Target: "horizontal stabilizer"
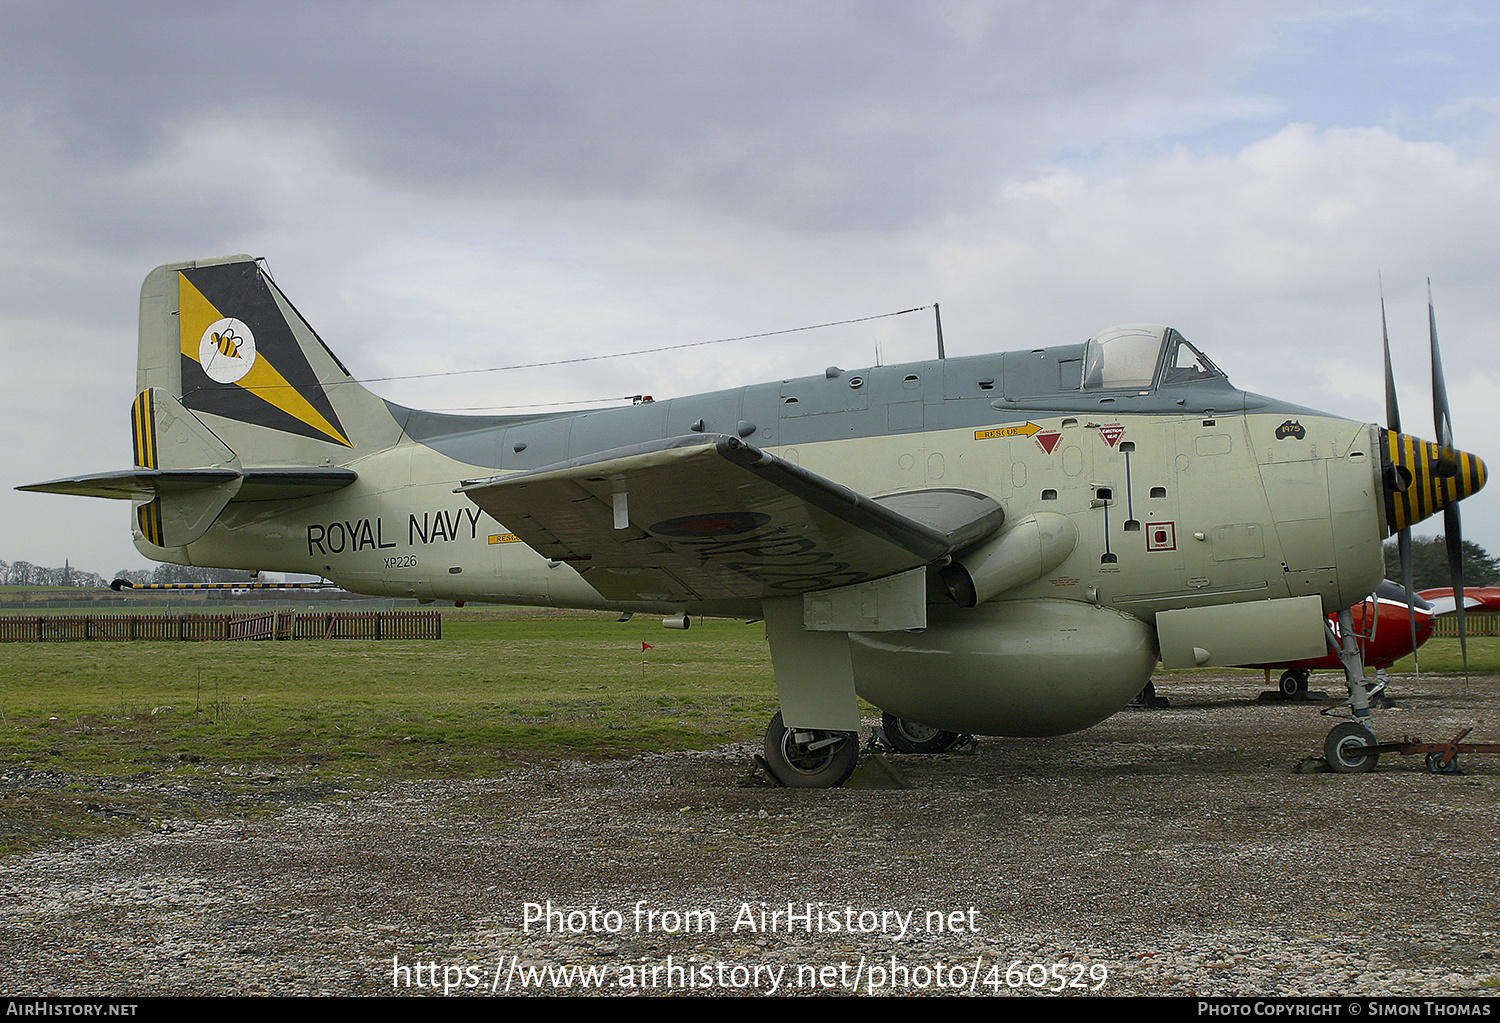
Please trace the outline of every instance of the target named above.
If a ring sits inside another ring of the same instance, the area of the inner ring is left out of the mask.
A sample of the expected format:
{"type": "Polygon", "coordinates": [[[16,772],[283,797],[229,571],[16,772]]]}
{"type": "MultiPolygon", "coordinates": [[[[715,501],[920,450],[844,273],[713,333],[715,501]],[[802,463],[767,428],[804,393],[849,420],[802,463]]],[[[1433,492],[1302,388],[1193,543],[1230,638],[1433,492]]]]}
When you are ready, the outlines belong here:
{"type": "Polygon", "coordinates": [[[182,493],[218,486],[237,480],[243,481],[234,499],[238,501],[281,500],[332,492],[354,483],[358,474],[352,469],[329,467],[261,468],[239,469],[217,468],[162,470],[141,468],[51,481],[18,487],[17,490],[114,499],[149,499],[159,494],[182,493]]]}
{"type": "Polygon", "coordinates": [[[779,597],[847,586],[924,566],[980,539],[998,527],[1003,516],[994,501],[957,490],[926,498],[869,498],[729,436],[693,435],[611,451],[522,473],[467,483],[459,490],[545,556],[571,564],[606,598],[665,601],[779,597]]]}
{"type": "Polygon", "coordinates": [[[240,473],[233,469],[163,470],[138,468],[129,470],[56,480],[17,487],[17,490],[112,499],[149,498],[158,493],[186,492],[231,482],[239,478],[240,473]]]}

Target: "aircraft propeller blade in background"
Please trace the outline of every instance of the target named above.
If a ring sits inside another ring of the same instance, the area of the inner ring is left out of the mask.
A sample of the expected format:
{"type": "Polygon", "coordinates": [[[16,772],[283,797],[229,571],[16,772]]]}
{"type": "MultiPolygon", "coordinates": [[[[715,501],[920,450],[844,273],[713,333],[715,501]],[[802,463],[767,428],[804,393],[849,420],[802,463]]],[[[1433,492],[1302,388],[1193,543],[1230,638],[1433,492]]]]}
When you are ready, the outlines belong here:
{"type": "MultiPolygon", "coordinates": [[[[1451,584],[1454,590],[1464,673],[1468,676],[1467,643],[1462,559],[1463,555],[1460,511],[1456,500],[1444,506],[1444,531],[1451,584]]],[[[1428,304],[1432,371],[1433,405],[1437,441],[1446,454],[1455,452],[1450,410],[1440,357],[1430,279],[1428,283],[1428,304]]],[[[1444,469],[1451,463],[1452,471],[1445,474],[1441,469],[1436,485],[1445,489],[1458,473],[1456,454],[1450,463],[1445,456],[1444,469]]],[[[1392,385],[1388,376],[1388,401],[1392,385]]]]}

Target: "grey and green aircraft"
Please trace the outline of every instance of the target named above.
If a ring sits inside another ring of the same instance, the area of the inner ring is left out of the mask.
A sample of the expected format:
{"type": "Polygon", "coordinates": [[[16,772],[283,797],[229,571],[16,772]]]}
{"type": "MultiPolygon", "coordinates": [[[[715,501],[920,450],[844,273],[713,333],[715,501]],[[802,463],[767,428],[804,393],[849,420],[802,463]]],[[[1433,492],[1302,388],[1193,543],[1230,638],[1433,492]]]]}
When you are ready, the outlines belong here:
{"type": "MultiPolygon", "coordinates": [[[[1084,729],[1123,708],[1157,667],[1233,665],[1318,657],[1329,649],[1325,614],[1343,611],[1376,589],[1383,576],[1382,539],[1482,488],[1484,463],[1454,448],[1242,391],[1176,330],[1147,324],[1114,328],[1079,344],[844,371],[593,411],[516,416],[458,416],[406,409],[381,399],[352,377],[254,258],[238,256],[160,266],[142,287],[132,469],[33,485],[21,489],[131,500],[136,547],[158,562],[319,574],[353,591],[431,600],[484,601],[658,614],[678,628],[700,615],[764,620],[781,709],[767,728],[766,762],[785,785],[840,785],[858,764],[861,697],[885,711],[884,730],[899,749],[940,750],[960,734],[1042,736],[1084,729]]],[[[1356,649],[1346,661],[1354,728],[1329,734],[1335,767],[1363,770],[1369,708],[1356,649]]]]}

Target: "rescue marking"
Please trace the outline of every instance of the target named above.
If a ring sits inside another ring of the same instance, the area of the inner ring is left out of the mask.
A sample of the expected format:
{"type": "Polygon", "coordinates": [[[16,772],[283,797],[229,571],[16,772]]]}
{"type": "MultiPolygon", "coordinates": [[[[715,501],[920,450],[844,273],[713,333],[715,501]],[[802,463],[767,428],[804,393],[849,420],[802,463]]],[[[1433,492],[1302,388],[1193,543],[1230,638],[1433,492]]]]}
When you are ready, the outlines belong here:
{"type": "Polygon", "coordinates": [[[1030,437],[1039,433],[1043,427],[1039,425],[1029,421],[1021,426],[999,427],[983,430],[976,430],[975,435],[975,441],[982,440],[1022,436],[1030,437]]]}

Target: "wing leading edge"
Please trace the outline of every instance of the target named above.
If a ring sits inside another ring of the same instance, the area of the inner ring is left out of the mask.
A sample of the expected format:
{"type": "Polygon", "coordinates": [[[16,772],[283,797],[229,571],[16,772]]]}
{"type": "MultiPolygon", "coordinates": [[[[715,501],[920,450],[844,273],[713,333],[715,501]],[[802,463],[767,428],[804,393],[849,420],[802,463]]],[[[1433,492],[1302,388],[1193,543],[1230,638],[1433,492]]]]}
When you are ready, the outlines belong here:
{"type": "Polygon", "coordinates": [[[619,449],[503,477],[465,483],[459,490],[544,556],[573,565],[600,594],[611,600],[686,601],[783,597],[860,584],[924,566],[970,546],[997,530],[1005,518],[998,504],[984,495],[962,490],[925,490],[872,499],[728,435],[693,435],[619,449]]]}

